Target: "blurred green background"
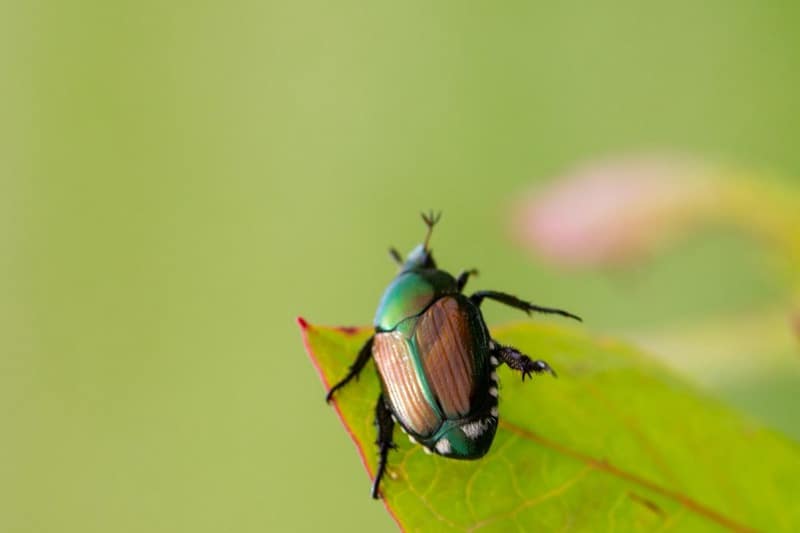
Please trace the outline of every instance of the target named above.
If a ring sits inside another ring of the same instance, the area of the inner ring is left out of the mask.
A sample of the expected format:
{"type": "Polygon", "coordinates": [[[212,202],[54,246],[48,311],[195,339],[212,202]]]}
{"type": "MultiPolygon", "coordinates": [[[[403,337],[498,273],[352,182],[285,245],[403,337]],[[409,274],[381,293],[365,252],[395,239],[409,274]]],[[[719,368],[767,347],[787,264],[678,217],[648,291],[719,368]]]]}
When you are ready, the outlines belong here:
{"type": "MultiPolygon", "coordinates": [[[[393,524],[381,505],[368,499],[369,483],[351,443],[323,398],[323,390],[300,342],[295,316],[330,324],[369,324],[381,290],[394,273],[386,246],[407,250],[423,236],[418,211],[434,207],[445,212],[432,242],[440,264],[452,270],[478,266],[482,273],[470,286],[500,289],[581,313],[592,332],[656,329],[664,323],[780,302],[784,288],[764,263],[758,245],[724,230],[691,238],[645,269],[622,275],[565,272],[530,260],[507,236],[509,206],[520,193],[582,161],[611,154],[664,149],[800,177],[800,34],[797,2],[675,2],[660,7],[633,2],[493,3],[246,2],[6,2],[0,8],[0,474],[0,531],[82,532],[392,530],[393,524]]],[[[756,389],[719,393],[790,434],[795,416],[756,389]]],[[[522,317],[494,305],[486,313],[490,324],[522,317]]]]}

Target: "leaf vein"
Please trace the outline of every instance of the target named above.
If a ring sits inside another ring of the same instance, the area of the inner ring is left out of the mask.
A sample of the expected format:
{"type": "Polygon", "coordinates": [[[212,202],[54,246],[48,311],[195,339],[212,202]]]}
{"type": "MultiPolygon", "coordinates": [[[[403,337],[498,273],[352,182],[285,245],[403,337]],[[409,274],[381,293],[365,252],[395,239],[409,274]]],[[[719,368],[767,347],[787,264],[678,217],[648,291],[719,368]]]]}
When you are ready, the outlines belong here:
{"type": "Polygon", "coordinates": [[[630,472],[621,469],[604,460],[599,460],[551,440],[545,438],[535,433],[508,422],[501,421],[499,426],[523,438],[584,463],[598,470],[641,486],[677,502],[688,510],[706,518],[732,531],[741,532],[754,532],[755,529],[742,524],[700,503],[686,495],[659,485],[630,472]]]}

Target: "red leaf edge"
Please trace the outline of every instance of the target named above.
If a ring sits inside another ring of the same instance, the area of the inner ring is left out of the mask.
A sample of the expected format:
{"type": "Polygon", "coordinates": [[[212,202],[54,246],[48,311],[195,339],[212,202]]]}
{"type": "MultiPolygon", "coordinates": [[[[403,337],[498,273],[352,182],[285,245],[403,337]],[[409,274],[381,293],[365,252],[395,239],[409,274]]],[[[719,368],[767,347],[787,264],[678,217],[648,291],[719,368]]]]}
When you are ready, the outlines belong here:
{"type": "MultiPolygon", "coordinates": [[[[309,330],[316,328],[302,317],[298,316],[296,320],[301,330],[302,341],[306,351],[327,393],[331,386],[328,382],[310,346],[308,335],[309,330]]],[[[367,461],[364,449],[347,424],[338,405],[336,398],[333,398],[332,403],[335,411],[340,421],[356,447],[362,463],[371,482],[374,478],[374,475],[367,461]]],[[[385,499],[381,498],[382,503],[391,517],[400,529],[405,530],[396,514],[385,499]]],[[[361,330],[367,328],[351,327],[335,327],[330,329],[336,329],[346,334],[351,335],[355,334],[361,330]]]]}

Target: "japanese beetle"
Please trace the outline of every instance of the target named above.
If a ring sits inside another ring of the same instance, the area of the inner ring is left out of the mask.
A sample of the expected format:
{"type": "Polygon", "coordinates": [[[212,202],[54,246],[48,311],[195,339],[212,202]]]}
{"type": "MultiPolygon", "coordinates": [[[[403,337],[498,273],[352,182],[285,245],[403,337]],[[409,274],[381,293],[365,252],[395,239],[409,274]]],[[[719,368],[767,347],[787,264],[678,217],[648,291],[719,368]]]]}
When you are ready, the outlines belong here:
{"type": "Polygon", "coordinates": [[[412,250],[405,260],[392,248],[390,254],[400,267],[400,272],[388,286],[381,299],[374,320],[375,333],[363,346],[347,375],[330,389],[325,400],[330,401],[336,391],[358,376],[370,358],[374,359],[382,387],[375,410],[379,464],[370,495],[378,499],[380,481],[385,471],[389,450],[395,447],[393,440],[394,426],[397,422],[412,441],[423,446],[427,452],[455,459],[477,459],[488,453],[498,426],[498,379],[495,369],[502,363],[521,374],[523,380],[534,373],[555,373],[546,362],[532,359],[512,347],[499,344],[491,338],[480,309],[484,299],[491,299],[523,311],[555,314],[582,320],[567,311],[539,306],[498,291],[478,291],[469,296],[461,294],[470,276],[476,274],[475,270],[462,271],[457,277],[437,268],[429,246],[432,229],[440,218],[432,213],[421,215],[428,229],[424,242],[412,250]]]}

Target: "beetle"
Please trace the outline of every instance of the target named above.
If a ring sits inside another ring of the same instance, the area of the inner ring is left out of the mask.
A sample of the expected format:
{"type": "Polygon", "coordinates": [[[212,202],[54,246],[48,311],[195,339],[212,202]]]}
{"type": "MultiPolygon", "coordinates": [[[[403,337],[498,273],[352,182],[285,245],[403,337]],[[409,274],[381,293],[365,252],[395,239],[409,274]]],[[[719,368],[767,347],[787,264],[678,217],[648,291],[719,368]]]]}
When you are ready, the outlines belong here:
{"type": "Polygon", "coordinates": [[[377,472],[371,488],[371,497],[378,499],[381,480],[385,472],[389,451],[397,447],[392,439],[396,422],[412,441],[423,446],[427,452],[454,459],[472,460],[484,456],[491,447],[498,425],[498,377],[495,370],[501,363],[520,373],[523,381],[534,374],[555,373],[545,361],[532,359],[511,346],[502,345],[491,338],[481,311],[481,304],[488,299],[525,311],[560,315],[581,321],[579,317],[564,310],[539,306],[502,292],[482,290],[465,297],[463,290],[470,276],[478,274],[476,270],[464,270],[456,277],[437,267],[429,247],[432,230],[441,217],[432,213],[421,215],[428,229],[424,241],[412,250],[404,261],[396,249],[390,248],[390,254],[400,267],[399,273],[385,290],[378,306],[374,321],[374,333],[364,344],[346,375],[329,390],[325,400],[330,402],[336,392],[358,376],[370,359],[374,359],[382,390],[375,407],[375,421],[379,459],[377,472]]]}

